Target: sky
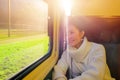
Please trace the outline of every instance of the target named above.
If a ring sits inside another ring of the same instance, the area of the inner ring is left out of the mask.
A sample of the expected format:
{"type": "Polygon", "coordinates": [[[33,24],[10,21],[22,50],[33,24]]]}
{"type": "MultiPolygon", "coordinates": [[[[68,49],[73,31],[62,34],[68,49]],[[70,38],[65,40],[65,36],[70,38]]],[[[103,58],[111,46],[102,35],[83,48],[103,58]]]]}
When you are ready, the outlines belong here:
{"type": "MultiPolygon", "coordinates": [[[[44,12],[48,9],[46,8],[47,6],[42,2],[40,1],[42,0],[9,0],[11,1],[10,4],[10,10],[11,18],[11,22],[18,24],[22,23],[21,24],[27,23],[30,24],[34,24],[38,25],[40,24],[40,20],[45,17],[42,16],[47,15],[47,12],[44,12]]],[[[0,0],[0,23],[3,23],[8,22],[8,0],[0,0]]]]}

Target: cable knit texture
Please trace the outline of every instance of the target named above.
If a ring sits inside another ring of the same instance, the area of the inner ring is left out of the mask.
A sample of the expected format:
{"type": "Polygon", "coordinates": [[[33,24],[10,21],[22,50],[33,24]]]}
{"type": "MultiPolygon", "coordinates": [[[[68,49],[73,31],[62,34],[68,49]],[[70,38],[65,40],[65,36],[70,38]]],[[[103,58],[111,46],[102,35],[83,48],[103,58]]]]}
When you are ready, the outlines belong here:
{"type": "Polygon", "coordinates": [[[111,77],[109,69],[106,63],[106,59],[105,50],[103,46],[99,44],[91,42],[88,41],[86,37],[85,37],[82,44],[81,45],[78,49],[74,48],[70,46],[68,46],[68,48],[63,53],[63,54],[57,64],[54,68],[53,76],[53,80],[67,80],[69,79],[67,79],[65,75],[66,75],[66,72],[68,68],[70,68],[71,76],[74,78],[68,80],[70,80],[115,80],[115,79],[111,77]]]}

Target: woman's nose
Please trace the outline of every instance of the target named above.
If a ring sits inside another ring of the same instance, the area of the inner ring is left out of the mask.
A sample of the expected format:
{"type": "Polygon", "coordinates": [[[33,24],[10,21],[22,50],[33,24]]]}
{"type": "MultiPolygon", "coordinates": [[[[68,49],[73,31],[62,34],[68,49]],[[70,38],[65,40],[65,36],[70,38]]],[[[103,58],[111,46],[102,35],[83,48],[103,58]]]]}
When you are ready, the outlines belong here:
{"type": "Polygon", "coordinates": [[[70,35],[68,35],[68,39],[71,40],[72,38],[72,36],[70,35]]]}

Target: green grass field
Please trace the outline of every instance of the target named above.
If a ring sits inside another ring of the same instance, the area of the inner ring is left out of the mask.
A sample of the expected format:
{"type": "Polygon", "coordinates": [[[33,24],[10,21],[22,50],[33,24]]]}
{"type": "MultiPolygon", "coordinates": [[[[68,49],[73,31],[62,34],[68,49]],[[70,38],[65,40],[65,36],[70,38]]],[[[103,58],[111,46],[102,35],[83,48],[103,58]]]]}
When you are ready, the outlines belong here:
{"type": "MultiPolygon", "coordinates": [[[[45,54],[48,50],[48,44],[49,40],[47,36],[42,36],[42,37],[31,39],[21,40],[19,42],[19,39],[15,39],[18,41],[14,42],[10,42],[5,44],[0,44],[0,80],[5,80],[9,78],[19,71],[35,61],[45,55],[45,54]]],[[[10,39],[8,38],[7,38],[8,41],[10,39]]],[[[5,37],[4,40],[6,40],[6,39],[5,37]]],[[[3,41],[3,39],[1,40],[3,41]]]]}

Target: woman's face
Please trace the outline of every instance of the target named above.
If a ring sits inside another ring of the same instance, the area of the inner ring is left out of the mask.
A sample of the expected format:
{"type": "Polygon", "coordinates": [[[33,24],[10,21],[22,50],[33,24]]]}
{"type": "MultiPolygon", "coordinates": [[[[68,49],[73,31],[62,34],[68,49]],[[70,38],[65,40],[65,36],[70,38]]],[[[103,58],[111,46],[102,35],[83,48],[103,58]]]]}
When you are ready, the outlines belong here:
{"type": "Polygon", "coordinates": [[[77,27],[73,25],[70,25],[68,29],[68,44],[73,47],[78,48],[79,48],[79,45],[80,47],[82,40],[83,35],[84,37],[84,31],[79,31],[77,27]]]}

